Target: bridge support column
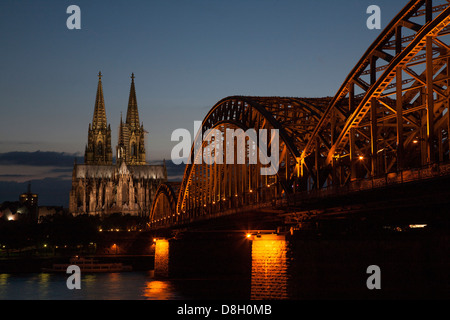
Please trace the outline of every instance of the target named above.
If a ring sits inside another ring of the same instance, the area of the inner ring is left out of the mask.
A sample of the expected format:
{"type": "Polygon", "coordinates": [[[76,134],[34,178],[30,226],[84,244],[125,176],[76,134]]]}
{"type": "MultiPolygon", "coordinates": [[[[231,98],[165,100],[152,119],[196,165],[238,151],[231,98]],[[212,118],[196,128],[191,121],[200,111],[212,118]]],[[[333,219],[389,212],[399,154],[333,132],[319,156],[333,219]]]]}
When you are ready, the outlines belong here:
{"type": "MultiPolygon", "coordinates": [[[[396,74],[396,105],[397,127],[397,170],[399,171],[403,169],[404,140],[403,137],[403,101],[402,74],[403,70],[401,67],[397,67],[396,74]]],[[[396,52],[397,54],[401,53],[402,49],[402,27],[400,26],[396,28],[396,52]]],[[[385,168],[386,173],[388,168],[385,168]]]]}
{"type": "Polygon", "coordinates": [[[316,178],[315,176],[316,189],[320,189],[321,188],[320,183],[320,169],[319,171],[320,165],[320,142],[318,138],[316,140],[315,159],[315,168],[316,178]]]}
{"type": "Polygon", "coordinates": [[[355,180],[357,179],[356,162],[357,156],[356,152],[355,137],[355,129],[351,127],[350,132],[350,164],[351,176],[351,180],[355,180]]]}
{"type": "Polygon", "coordinates": [[[432,163],[435,161],[434,138],[434,102],[433,79],[434,72],[433,69],[433,39],[431,36],[427,36],[426,41],[426,77],[427,75],[426,83],[427,87],[426,94],[427,120],[427,163],[432,163]]]}
{"type": "Polygon", "coordinates": [[[164,278],[169,277],[169,241],[164,239],[157,239],[155,245],[155,252],[154,273],[155,277],[164,278]]]}
{"type": "Polygon", "coordinates": [[[378,137],[377,114],[378,101],[374,97],[371,101],[371,150],[372,164],[372,168],[371,173],[372,177],[376,177],[378,173],[378,160],[377,162],[378,154],[378,145],[377,141],[378,137]]]}
{"type": "MultiPolygon", "coordinates": [[[[356,169],[356,161],[357,153],[356,155],[355,134],[355,129],[351,128],[349,133],[350,149],[350,168],[351,180],[355,180],[357,178],[356,169]]],[[[354,94],[354,84],[352,84],[350,88],[349,95],[349,109],[350,113],[353,113],[355,109],[354,94]]],[[[342,184],[342,179],[341,182],[342,184]]]]}
{"type": "MultiPolygon", "coordinates": [[[[447,133],[448,147],[450,151],[450,57],[448,57],[447,60],[447,104],[447,133]]],[[[449,153],[449,157],[450,159],[450,155],[449,153]]]]}
{"type": "Polygon", "coordinates": [[[253,237],[252,246],[252,265],[251,288],[251,300],[268,299],[287,299],[288,295],[288,248],[285,236],[272,234],[270,235],[263,235],[253,237]]]}
{"type": "Polygon", "coordinates": [[[397,170],[399,171],[403,169],[403,155],[404,151],[403,128],[403,98],[401,82],[402,82],[402,70],[399,66],[397,69],[397,75],[396,79],[397,83],[396,96],[396,101],[397,123],[397,170]]]}
{"type": "Polygon", "coordinates": [[[175,239],[156,239],[154,270],[155,277],[164,278],[184,278],[195,277],[204,278],[231,277],[249,279],[250,274],[251,252],[251,244],[245,236],[245,233],[213,232],[194,232],[181,235],[175,239]]]}

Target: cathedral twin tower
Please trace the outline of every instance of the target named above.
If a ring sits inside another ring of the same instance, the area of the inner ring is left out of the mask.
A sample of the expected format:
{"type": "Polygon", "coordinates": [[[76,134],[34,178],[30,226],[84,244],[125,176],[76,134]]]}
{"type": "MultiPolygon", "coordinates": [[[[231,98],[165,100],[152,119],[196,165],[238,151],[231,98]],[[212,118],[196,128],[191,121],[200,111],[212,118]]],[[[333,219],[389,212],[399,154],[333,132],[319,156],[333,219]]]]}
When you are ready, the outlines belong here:
{"type": "MultiPolygon", "coordinates": [[[[128,164],[133,165],[144,165],[146,162],[145,156],[144,131],[143,125],[139,123],[139,117],[134,80],[134,73],[131,77],[132,79],[126,118],[126,122],[120,121],[118,143],[116,151],[118,164],[123,161],[128,164]]],[[[106,119],[106,113],[101,79],[102,75],[100,71],[99,78],[92,124],[89,125],[88,140],[85,151],[85,164],[104,164],[108,165],[112,164],[111,129],[106,119]]]]}
{"type": "Polygon", "coordinates": [[[88,130],[88,140],[85,150],[84,164],[75,164],[73,169],[72,186],[70,194],[69,209],[72,214],[84,214],[105,215],[113,213],[118,213],[145,216],[149,214],[158,184],[167,181],[167,173],[165,165],[147,165],[146,160],[145,145],[144,140],[146,131],[140,123],[135,88],[134,73],[132,77],[127,113],[125,123],[121,116],[118,135],[118,143],[116,149],[116,161],[114,165],[111,143],[111,128],[107,122],[102,83],[102,75],[100,71],[95,102],[93,119],[88,130]]]}

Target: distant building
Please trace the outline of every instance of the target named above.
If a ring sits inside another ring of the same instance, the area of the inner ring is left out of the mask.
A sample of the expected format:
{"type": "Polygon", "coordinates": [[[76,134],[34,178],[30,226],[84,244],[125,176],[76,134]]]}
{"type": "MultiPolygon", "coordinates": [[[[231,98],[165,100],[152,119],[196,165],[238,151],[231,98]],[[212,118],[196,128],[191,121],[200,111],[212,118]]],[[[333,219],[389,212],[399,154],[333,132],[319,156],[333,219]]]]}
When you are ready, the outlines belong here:
{"type": "Polygon", "coordinates": [[[165,165],[147,165],[146,158],[144,139],[146,132],[139,119],[134,79],[134,73],[132,77],[127,113],[125,123],[121,118],[119,127],[118,142],[116,149],[117,161],[113,164],[111,141],[111,128],[107,122],[101,78],[101,72],[99,78],[92,124],[89,125],[88,140],[85,150],[84,164],[74,164],[69,204],[69,213],[77,214],[107,215],[113,213],[121,213],[139,216],[145,216],[149,214],[157,188],[161,182],[167,181],[167,171],[165,165]]]}
{"type": "Polygon", "coordinates": [[[38,207],[38,194],[33,194],[31,191],[31,184],[28,184],[28,188],[26,193],[22,193],[19,198],[19,203],[23,205],[26,205],[30,207],[38,207]]]}
{"type": "MultiPolygon", "coordinates": [[[[19,204],[23,207],[25,207],[27,212],[26,213],[31,220],[37,221],[38,213],[38,194],[35,194],[31,192],[31,184],[28,184],[28,189],[26,193],[22,193],[19,197],[19,204]]],[[[25,212],[22,213],[25,214],[25,212]]]]}

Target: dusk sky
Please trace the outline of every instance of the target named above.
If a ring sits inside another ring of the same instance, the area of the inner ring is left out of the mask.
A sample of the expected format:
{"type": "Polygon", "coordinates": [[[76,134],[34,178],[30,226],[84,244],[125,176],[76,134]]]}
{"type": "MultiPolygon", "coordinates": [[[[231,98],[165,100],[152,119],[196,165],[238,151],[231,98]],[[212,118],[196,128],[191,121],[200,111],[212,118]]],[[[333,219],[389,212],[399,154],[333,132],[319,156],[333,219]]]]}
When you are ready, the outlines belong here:
{"type": "Polygon", "coordinates": [[[171,133],[178,128],[193,130],[194,121],[202,120],[212,106],[221,99],[233,95],[316,97],[333,96],[351,70],[382,30],[370,30],[366,27],[367,7],[374,4],[381,8],[383,29],[408,1],[384,1],[349,0],[343,1],[261,0],[221,0],[71,1],[27,1],[1,0],[0,5],[1,72],[0,77],[0,201],[17,200],[7,192],[15,182],[21,189],[28,180],[57,179],[69,182],[75,154],[82,158],[87,140],[88,125],[92,120],[99,70],[103,73],[103,87],[107,117],[112,129],[112,143],[114,154],[121,111],[126,115],[131,73],[135,74],[136,89],[140,119],[149,133],[146,137],[147,161],[170,159],[171,148],[177,143],[171,141],[171,133]],[[81,8],[81,30],[70,30],[66,27],[67,7],[73,4],[81,8]],[[58,162],[56,155],[64,153],[64,161],[58,162]],[[38,161],[39,156],[50,159],[48,163],[38,161]]]}

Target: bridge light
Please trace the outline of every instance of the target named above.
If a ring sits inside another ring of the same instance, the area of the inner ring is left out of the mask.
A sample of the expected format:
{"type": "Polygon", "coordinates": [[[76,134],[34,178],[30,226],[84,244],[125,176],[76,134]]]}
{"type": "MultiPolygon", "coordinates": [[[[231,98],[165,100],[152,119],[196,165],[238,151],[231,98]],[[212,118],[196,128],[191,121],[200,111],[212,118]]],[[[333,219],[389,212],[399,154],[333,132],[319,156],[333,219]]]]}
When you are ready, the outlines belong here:
{"type": "Polygon", "coordinates": [[[364,157],[363,156],[359,156],[359,160],[364,160],[364,157]]]}
{"type": "Polygon", "coordinates": [[[414,144],[418,144],[419,140],[417,139],[415,139],[411,142],[414,144]]]}
{"type": "Polygon", "coordinates": [[[419,228],[423,228],[427,227],[427,224],[411,224],[410,223],[409,228],[414,229],[419,228]]]}
{"type": "Polygon", "coordinates": [[[248,191],[251,193],[254,191],[251,189],[248,191]]]}
{"type": "Polygon", "coordinates": [[[250,233],[247,233],[246,236],[248,239],[252,236],[251,235],[250,233]]]}

